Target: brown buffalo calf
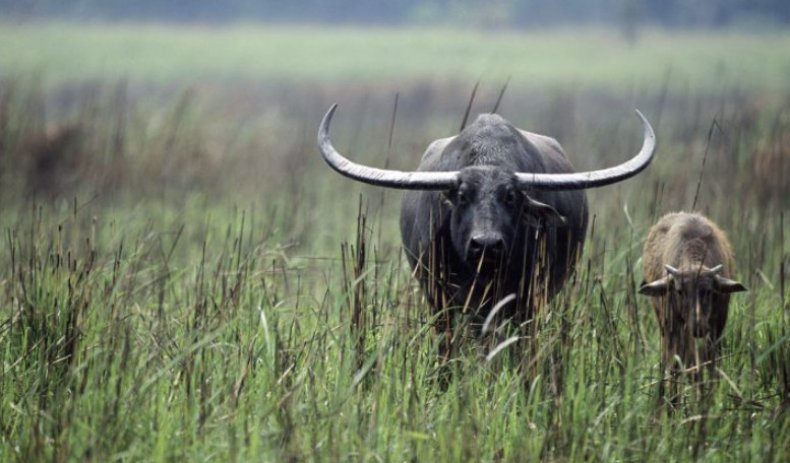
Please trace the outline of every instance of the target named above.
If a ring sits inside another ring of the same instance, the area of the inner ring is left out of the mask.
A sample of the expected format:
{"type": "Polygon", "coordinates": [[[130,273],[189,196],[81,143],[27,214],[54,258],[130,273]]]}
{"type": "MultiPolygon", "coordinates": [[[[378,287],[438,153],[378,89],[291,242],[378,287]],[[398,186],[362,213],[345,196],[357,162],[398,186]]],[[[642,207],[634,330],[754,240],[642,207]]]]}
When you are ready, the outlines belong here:
{"type": "Polygon", "coordinates": [[[733,255],[730,244],[725,234],[711,221],[700,214],[680,212],[665,215],[649,231],[643,254],[644,280],[638,292],[652,297],[652,303],[657,316],[662,338],[662,370],[671,364],[673,373],[677,373],[676,355],[684,368],[692,368],[698,372],[700,366],[706,363],[712,365],[718,354],[719,341],[727,320],[730,293],[747,290],[743,285],[732,279],[735,271],[733,255]]]}

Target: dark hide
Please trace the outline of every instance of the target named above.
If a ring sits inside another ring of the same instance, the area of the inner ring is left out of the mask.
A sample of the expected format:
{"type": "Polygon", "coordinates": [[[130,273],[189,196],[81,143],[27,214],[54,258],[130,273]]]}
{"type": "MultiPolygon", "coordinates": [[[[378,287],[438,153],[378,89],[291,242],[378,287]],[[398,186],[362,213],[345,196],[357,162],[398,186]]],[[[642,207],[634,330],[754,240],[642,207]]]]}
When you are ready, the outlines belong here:
{"type": "Polygon", "coordinates": [[[477,322],[482,321],[496,302],[512,292],[517,295],[516,301],[503,310],[503,315],[524,321],[532,318],[535,307],[550,300],[565,282],[581,252],[588,221],[587,199],[584,190],[562,191],[521,191],[517,189],[514,172],[546,173],[569,173],[574,171],[559,144],[552,138],[519,130],[497,114],[485,114],[480,116],[457,136],[435,141],[426,151],[417,171],[461,171],[458,187],[449,191],[408,191],[404,193],[400,223],[403,242],[408,259],[431,303],[437,309],[469,309],[477,322]]]}

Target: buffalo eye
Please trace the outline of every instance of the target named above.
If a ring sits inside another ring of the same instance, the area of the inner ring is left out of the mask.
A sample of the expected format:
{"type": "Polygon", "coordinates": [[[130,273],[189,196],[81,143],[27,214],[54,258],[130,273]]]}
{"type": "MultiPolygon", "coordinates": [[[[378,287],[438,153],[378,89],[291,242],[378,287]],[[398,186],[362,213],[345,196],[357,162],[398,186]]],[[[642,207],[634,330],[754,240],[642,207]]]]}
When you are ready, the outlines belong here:
{"type": "Polygon", "coordinates": [[[456,193],[456,201],[458,205],[464,205],[468,204],[469,200],[468,196],[463,190],[459,189],[456,193]]]}
{"type": "Polygon", "coordinates": [[[505,204],[506,205],[510,207],[515,206],[517,199],[517,195],[515,190],[511,189],[510,189],[506,191],[503,199],[505,204]]]}
{"type": "Polygon", "coordinates": [[[442,200],[447,206],[451,208],[461,206],[468,204],[469,200],[468,194],[459,188],[457,189],[450,190],[442,194],[442,200]]]}

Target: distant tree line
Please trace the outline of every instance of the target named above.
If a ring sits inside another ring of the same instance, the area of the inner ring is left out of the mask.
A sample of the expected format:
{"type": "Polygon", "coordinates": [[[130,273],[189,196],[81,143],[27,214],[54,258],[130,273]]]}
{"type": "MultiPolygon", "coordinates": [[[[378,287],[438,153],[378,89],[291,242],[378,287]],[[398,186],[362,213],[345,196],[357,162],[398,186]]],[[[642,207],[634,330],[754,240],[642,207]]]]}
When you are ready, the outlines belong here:
{"type": "Polygon", "coordinates": [[[148,20],[190,22],[222,22],[243,20],[271,22],[358,23],[389,24],[394,25],[428,23],[460,24],[482,26],[519,28],[565,24],[615,24],[632,28],[639,24],[654,24],[669,27],[724,27],[734,25],[763,25],[767,23],[782,27],[790,23],[790,0],[489,0],[485,2],[468,0],[170,0],[0,0],[0,16],[22,19],[45,17],[67,19],[148,20]]]}

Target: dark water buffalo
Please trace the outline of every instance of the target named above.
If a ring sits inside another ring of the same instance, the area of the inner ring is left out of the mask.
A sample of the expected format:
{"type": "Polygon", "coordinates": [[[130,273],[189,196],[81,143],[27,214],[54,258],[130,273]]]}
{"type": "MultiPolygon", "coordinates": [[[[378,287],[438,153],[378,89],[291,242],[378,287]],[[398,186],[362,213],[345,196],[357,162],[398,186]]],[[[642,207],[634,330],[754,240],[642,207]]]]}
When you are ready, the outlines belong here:
{"type": "Polygon", "coordinates": [[[428,147],[417,170],[410,172],[378,169],[357,164],[345,158],[332,147],[328,131],[336,105],[323,117],[318,134],[319,147],[327,163],[338,172],[357,181],[380,186],[407,190],[403,198],[400,223],[403,243],[408,259],[430,302],[440,313],[448,314],[444,309],[457,309],[471,313],[478,323],[486,317],[496,302],[508,295],[514,294],[516,300],[499,313],[522,320],[530,319],[536,306],[552,297],[568,277],[581,251],[588,221],[588,209],[584,189],[615,183],[637,174],[651,162],[655,146],[654,133],[646,119],[637,111],[644,128],[644,143],[636,157],[616,167],[576,174],[559,144],[552,138],[520,130],[496,114],[482,114],[458,135],[433,141],[428,147]]]}
{"type": "Polygon", "coordinates": [[[709,219],[699,214],[680,212],[665,215],[649,231],[643,254],[644,280],[638,292],[652,297],[652,302],[658,321],[662,337],[662,367],[670,365],[675,373],[678,369],[673,359],[677,356],[686,368],[707,363],[712,366],[718,351],[718,342],[723,332],[727,319],[730,293],[747,290],[743,285],[731,279],[736,271],[730,244],[725,234],[709,219]],[[697,348],[696,338],[702,338],[701,346],[697,348]]]}

